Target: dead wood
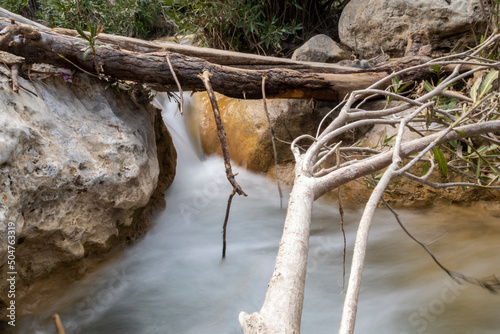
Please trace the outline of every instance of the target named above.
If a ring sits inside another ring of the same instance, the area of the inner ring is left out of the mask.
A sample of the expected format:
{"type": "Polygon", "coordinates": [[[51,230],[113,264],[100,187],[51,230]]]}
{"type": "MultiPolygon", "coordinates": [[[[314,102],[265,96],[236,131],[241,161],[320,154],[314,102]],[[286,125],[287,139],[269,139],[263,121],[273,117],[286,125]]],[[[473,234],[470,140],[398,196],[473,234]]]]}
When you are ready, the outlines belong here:
{"type": "MultiPolygon", "coordinates": [[[[95,74],[95,62],[99,65],[102,75],[119,80],[128,80],[151,85],[156,88],[177,90],[177,86],[166,58],[168,52],[172,67],[176,70],[177,79],[184,90],[205,90],[203,83],[197,78],[198,74],[208,71],[212,74],[211,81],[214,90],[227,96],[239,98],[262,98],[261,82],[263,77],[267,76],[266,94],[268,98],[311,98],[338,101],[353,90],[365,88],[380,80],[388,74],[406,67],[422,63],[427,57],[418,56],[403,58],[393,63],[363,71],[346,67],[345,73],[314,73],[284,68],[275,68],[263,70],[250,70],[215,64],[202,59],[168,51],[145,53],[123,49],[119,46],[110,44],[110,47],[96,49],[95,58],[93,53],[84,58],[85,47],[76,43],[82,38],[59,34],[51,29],[40,29],[26,25],[12,24],[8,19],[0,19],[0,28],[3,33],[0,37],[0,50],[24,57],[27,63],[45,63],[68,68],[76,67],[82,70],[95,74]]],[[[406,75],[413,78],[425,76],[428,71],[420,71],[406,75]]],[[[289,60],[282,60],[285,64],[289,60]]],[[[138,44],[144,43],[136,40],[138,44]]]]}
{"type": "Polygon", "coordinates": [[[57,334],[65,334],[65,331],[61,320],[59,314],[55,313],[52,317],[53,320],[57,330],[57,334]]]}
{"type": "Polygon", "coordinates": [[[223,245],[222,258],[225,259],[226,249],[226,232],[230,209],[233,197],[236,193],[239,195],[247,196],[235,179],[236,174],[233,174],[226,139],[226,135],[224,130],[219,108],[214,91],[211,84],[211,74],[207,71],[205,71],[198,76],[204,84],[211,103],[218,134],[221,145],[227,178],[233,188],[232,192],[229,197],[223,226],[223,245]]]}

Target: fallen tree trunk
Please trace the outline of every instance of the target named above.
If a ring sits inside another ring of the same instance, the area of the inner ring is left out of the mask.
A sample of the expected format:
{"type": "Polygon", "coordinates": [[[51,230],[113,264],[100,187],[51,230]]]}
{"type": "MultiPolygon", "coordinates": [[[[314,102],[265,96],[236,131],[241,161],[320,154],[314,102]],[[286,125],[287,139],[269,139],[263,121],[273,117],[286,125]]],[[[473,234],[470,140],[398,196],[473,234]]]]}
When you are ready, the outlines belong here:
{"type": "MultiPolygon", "coordinates": [[[[127,37],[101,33],[97,38],[98,43],[116,46],[126,50],[143,53],[164,52],[172,52],[192,57],[201,58],[211,63],[220,65],[257,70],[275,68],[283,68],[297,70],[306,73],[351,73],[360,71],[360,69],[332,64],[301,61],[296,61],[286,58],[282,58],[243,53],[239,52],[221,50],[210,48],[156,41],[148,41],[127,37]]],[[[74,30],[61,28],[55,28],[53,31],[66,36],[78,37],[78,33],[74,30]]]]}
{"type": "MultiPolygon", "coordinates": [[[[128,80],[152,85],[157,89],[177,90],[176,84],[166,60],[167,53],[181,85],[184,90],[204,90],[203,82],[198,78],[198,74],[208,70],[212,75],[211,80],[214,90],[227,96],[239,98],[262,98],[261,82],[263,77],[267,76],[267,98],[279,97],[294,98],[311,98],[338,101],[355,89],[366,88],[396,70],[422,63],[429,58],[419,56],[404,58],[388,67],[377,68],[362,72],[355,69],[350,73],[309,73],[281,68],[262,70],[250,70],[214,64],[201,59],[167,51],[162,52],[142,53],[122,49],[118,46],[101,47],[84,57],[87,47],[79,44],[80,38],[60,34],[51,30],[16,24],[6,19],[0,19],[0,28],[2,32],[0,39],[0,50],[24,57],[27,63],[46,63],[61,67],[75,67],[88,72],[120,80],[128,80]],[[96,63],[101,73],[96,73],[96,63]]],[[[408,75],[416,78],[424,75],[429,71],[418,71],[408,75]]],[[[381,83],[389,85],[390,81],[381,83]]]]}

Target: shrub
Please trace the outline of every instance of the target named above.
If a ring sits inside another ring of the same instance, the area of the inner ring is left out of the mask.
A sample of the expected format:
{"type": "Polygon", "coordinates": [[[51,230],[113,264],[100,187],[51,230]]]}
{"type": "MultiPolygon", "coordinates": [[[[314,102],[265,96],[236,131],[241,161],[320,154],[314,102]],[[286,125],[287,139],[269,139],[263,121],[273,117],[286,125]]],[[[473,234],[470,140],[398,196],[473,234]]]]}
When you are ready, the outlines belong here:
{"type": "Polygon", "coordinates": [[[343,8],[350,0],[233,0],[229,1],[217,0],[0,0],[0,6],[28,17],[41,19],[49,26],[85,29],[89,23],[104,26],[104,32],[141,38],[148,38],[173,34],[178,26],[181,34],[194,34],[202,45],[223,49],[271,54],[286,54],[299,42],[318,33],[325,33],[336,38],[338,19],[343,8]]]}
{"type": "Polygon", "coordinates": [[[190,33],[195,35],[203,45],[223,49],[227,49],[239,51],[250,51],[260,53],[286,53],[293,44],[314,34],[324,32],[335,37],[340,12],[349,0],[334,1],[330,0],[317,1],[313,0],[235,0],[231,1],[211,0],[164,0],[165,9],[170,17],[174,18],[180,28],[181,33],[190,33]]]}
{"type": "Polygon", "coordinates": [[[162,2],[158,0],[36,0],[0,0],[0,5],[8,10],[33,18],[35,14],[48,25],[52,27],[61,27],[86,29],[89,22],[104,26],[104,32],[141,38],[150,38],[165,35],[172,35],[175,31],[175,24],[167,18],[164,12],[162,2]],[[28,10],[33,15],[25,15],[28,10]]]}

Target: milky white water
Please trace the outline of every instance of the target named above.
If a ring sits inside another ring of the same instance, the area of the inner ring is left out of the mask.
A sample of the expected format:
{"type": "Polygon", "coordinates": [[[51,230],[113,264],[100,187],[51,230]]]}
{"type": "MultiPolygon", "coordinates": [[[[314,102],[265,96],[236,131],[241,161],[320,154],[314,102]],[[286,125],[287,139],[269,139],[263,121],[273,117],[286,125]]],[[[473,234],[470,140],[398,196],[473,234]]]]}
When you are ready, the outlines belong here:
{"type": "MultiPolygon", "coordinates": [[[[174,117],[175,108],[160,95],[156,102],[165,106],[164,113],[179,155],[177,175],[166,195],[168,207],[154,218],[153,226],[143,239],[131,247],[114,262],[76,283],[70,292],[56,298],[50,308],[36,315],[25,317],[10,333],[56,334],[50,315],[56,312],[61,315],[67,334],[81,333],[88,334],[162,334],[166,333],[193,334],[242,333],[237,320],[240,311],[254,312],[260,309],[273,268],[285,216],[280,207],[276,187],[273,181],[234,166],[238,181],[249,197],[234,197],[229,221],[227,259],[221,264],[222,235],[221,230],[228,196],[232,189],[225,178],[223,160],[218,157],[201,158],[179,115],[174,117]]],[[[409,334],[414,333],[500,333],[500,295],[493,295],[479,287],[455,284],[434,264],[424,251],[403,233],[387,210],[378,210],[371,230],[355,333],[409,334]]],[[[500,272],[500,210],[492,211],[455,207],[400,211],[401,217],[411,231],[429,246],[442,261],[452,269],[473,276],[481,277],[500,272]]],[[[339,214],[335,203],[319,202],[315,203],[302,323],[302,334],[337,333],[343,301],[342,286],[342,239],[339,229],[339,214]]],[[[349,206],[345,214],[348,249],[352,249],[356,226],[363,207],[349,206]]]]}

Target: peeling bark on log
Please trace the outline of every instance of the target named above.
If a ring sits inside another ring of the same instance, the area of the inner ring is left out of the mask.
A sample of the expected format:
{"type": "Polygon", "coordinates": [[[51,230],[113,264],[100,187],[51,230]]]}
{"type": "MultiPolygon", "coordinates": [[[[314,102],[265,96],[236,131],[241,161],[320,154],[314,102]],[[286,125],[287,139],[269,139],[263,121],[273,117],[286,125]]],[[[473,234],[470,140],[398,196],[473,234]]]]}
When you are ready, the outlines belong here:
{"type": "MultiPolygon", "coordinates": [[[[360,69],[333,64],[299,61],[295,61],[290,59],[235,52],[195,46],[156,41],[145,41],[123,36],[119,36],[102,33],[97,38],[98,43],[116,46],[122,49],[142,53],[166,52],[167,51],[185,55],[187,56],[201,58],[211,63],[215,64],[240,68],[259,70],[259,69],[282,68],[297,70],[306,73],[351,73],[360,71],[360,69]]],[[[67,36],[78,37],[78,33],[73,30],[60,28],[56,28],[52,31],[67,36]]]]}
{"type": "MultiPolygon", "coordinates": [[[[163,52],[141,53],[122,49],[117,46],[107,48],[97,48],[96,53],[96,61],[103,69],[102,74],[120,80],[128,80],[152,85],[157,89],[162,87],[172,90],[178,90],[165,56],[169,53],[171,62],[180,83],[184,90],[205,90],[197,75],[206,70],[213,74],[211,80],[214,90],[229,97],[257,99],[262,97],[261,87],[262,77],[267,76],[267,90],[268,98],[313,98],[323,100],[341,100],[347,94],[354,90],[368,87],[392,72],[409,66],[419,64],[429,58],[423,57],[414,57],[404,58],[392,64],[371,69],[369,72],[355,69],[350,73],[309,73],[283,68],[277,68],[265,70],[249,70],[214,64],[201,59],[167,51],[163,52]]],[[[42,36],[36,39],[31,39],[24,25],[12,25],[8,19],[0,19],[0,30],[10,26],[11,31],[0,37],[0,49],[25,58],[27,63],[46,63],[61,67],[73,67],[72,63],[85,71],[95,73],[93,54],[83,60],[83,54],[86,47],[75,43],[82,40],[79,38],[60,34],[48,29],[34,29],[33,34],[42,36]]],[[[422,76],[427,71],[423,71],[411,75],[422,76]]]]}

